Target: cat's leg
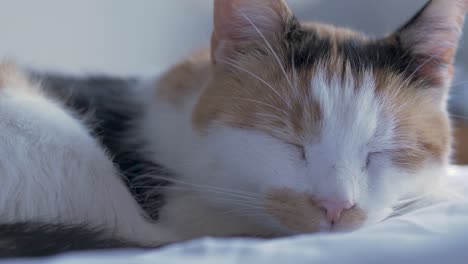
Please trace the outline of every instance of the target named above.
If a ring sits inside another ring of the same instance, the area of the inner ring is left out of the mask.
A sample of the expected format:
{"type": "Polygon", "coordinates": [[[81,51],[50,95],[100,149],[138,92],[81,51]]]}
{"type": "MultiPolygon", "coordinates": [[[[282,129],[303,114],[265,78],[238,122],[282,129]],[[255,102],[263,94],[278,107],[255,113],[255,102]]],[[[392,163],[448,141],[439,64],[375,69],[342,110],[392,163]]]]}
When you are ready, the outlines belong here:
{"type": "Polygon", "coordinates": [[[133,241],[147,244],[172,242],[178,240],[172,233],[152,223],[148,222],[127,188],[121,180],[117,171],[103,149],[89,133],[85,126],[64,109],[59,103],[47,98],[36,85],[30,83],[24,76],[9,65],[1,65],[0,70],[0,223],[8,223],[36,221],[49,223],[72,224],[87,224],[93,226],[108,228],[113,235],[133,241]]]}

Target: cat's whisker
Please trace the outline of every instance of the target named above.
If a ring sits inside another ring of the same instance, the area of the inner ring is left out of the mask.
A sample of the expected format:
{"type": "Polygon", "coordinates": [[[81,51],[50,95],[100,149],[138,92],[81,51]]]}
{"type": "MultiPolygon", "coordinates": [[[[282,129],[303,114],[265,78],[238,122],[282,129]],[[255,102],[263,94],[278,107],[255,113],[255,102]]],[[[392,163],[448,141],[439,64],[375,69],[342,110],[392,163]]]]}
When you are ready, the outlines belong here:
{"type": "MultiPolygon", "coordinates": [[[[392,209],[393,211],[389,218],[391,217],[400,216],[408,212],[412,209],[417,209],[423,207],[424,207],[424,205],[417,207],[418,203],[424,202],[425,199],[429,199],[437,197],[436,194],[439,194],[443,188],[436,188],[431,191],[425,193],[418,196],[408,198],[404,199],[401,199],[394,204],[392,209]]],[[[456,197],[460,197],[455,194],[451,193],[451,197],[456,197]]],[[[429,200],[429,204],[433,204],[434,203],[429,200]]]]}
{"type": "MultiPolygon", "coordinates": [[[[254,200],[248,199],[239,199],[236,197],[234,198],[230,197],[226,197],[225,195],[218,193],[214,193],[217,195],[216,199],[232,203],[233,204],[239,205],[241,207],[246,207],[257,210],[261,210],[263,207],[263,203],[254,200]]],[[[183,197],[187,197],[200,198],[200,195],[199,195],[192,193],[185,193],[184,192],[183,197]]],[[[179,190],[179,188],[170,188],[170,190],[179,190]]]]}
{"type": "MultiPolygon", "coordinates": [[[[284,76],[289,84],[291,89],[294,89],[294,87],[285,69],[285,68],[278,55],[273,48],[265,36],[261,31],[249,17],[241,10],[239,10],[240,13],[248,22],[254,29],[259,35],[265,43],[277,62],[279,67],[280,67],[284,75],[284,76]]],[[[286,102],[290,109],[292,109],[292,106],[288,103],[290,102],[286,102]]]]}
{"type": "Polygon", "coordinates": [[[468,121],[468,116],[455,115],[451,114],[450,117],[452,118],[461,119],[467,121],[468,121]]]}
{"type": "MultiPolygon", "coordinates": [[[[196,184],[179,180],[172,178],[174,177],[168,176],[162,176],[159,171],[155,171],[154,173],[148,173],[148,174],[144,176],[140,176],[141,179],[147,178],[149,179],[153,179],[165,181],[169,183],[177,183],[188,186],[202,188],[209,188],[214,189],[218,191],[228,192],[240,195],[244,195],[255,198],[259,198],[266,199],[270,198],[270,196],[259,193],[247,192],[249,191],[231,189],[215,186],[208,185],[196,184]]],[[[161,188],[165,186],[154,186],[161,188]]],[[[147,186],[150,187],[152,186],[147,186]]]]}
{"type": "MultiPolygon", "coordinates": [[[[257,211],[265,209],[264,208],[264,203],[260,201],[254,200],[250,198],[246,197],[245,198],[239,197],[231,197],[231,196],[220,193],[214,193],[216,196],[217,194],[216,199],[218,201],[222,201],[230,203],[239,206],[239,208],[247,208],[252,209],[257,211]]],[[[182,197],[187,197],[200,198],[200,195],[199,195],[192,193],[185,193],[182,197]]],[[[179,190],[183,191],[188,190],[188,191],[192,191],[194,190],[187,189],[183,189],[175,187],[171,188],[166,189],[178,191],[179,190]]],[[[201,190],[200,191],[204,192],[207,190],[201,190]]]]}
{"type": "Polygon", "coordinates": [[[420,65],[411,73],[407,79],[410,80],[417,74],[419,70],[420,70],[430,62],[435,59],[439,57],[441,55],[438,53],[436,54],[435,54],[430,57],[420,65]]]}
{"type": "Polygon", "coordinates": [[[223,211],[218,213],[218,215],[223,216],[227,216],[231,215],[237,217],[258,217],[263,218],[268,217],[268,215],[265,211],[265,208],[257,209],[253,210],[252,208],[239,207],[239,208],[223,211]]]}
{"type": "Polygon", "coordinates": [[[157,179],[166,180],[170,182],[177,183],[184,185],[201,188],[212,189],[212,190],[221,191],[228,193],[230,193],[240,195],[244,195],[252,197],[261,198],[271,198],[267,195],[266,195],[255,193],[238,190],[229,189],[220,187],[207,185],[195,184],[178,180],[174,179],[169,178],[171,177],[157,176],[148,176],[154,179],[157,179]]]}
{"type": "MultiPolygon", "coordinates": [[[[258,204],[263,204],[262,200],[260,198],[247,196],[223,192],[209,189],[200,188],[188,187],[167,186],[163,186],[158,188],[154,188],[154,191],[167,190],[176,190],[190,192],[199,191],[197,192],[208,193],[218,195],[221,197],[225,196],[230,198],[232,199],[236,198],[238,202],[239,201],[248,201],[254,203],[254,202],[258,204]]],[[[151,189],[153,189],[151,187],[147,187],[146,188],[151,189]]],[[[140,188],[145,188],[145,187],[137,187],[140,188]]]]}
{"type": "Polygon", "coordinates": [[[261,205],[252,204],[241,201],[237,201],[233,200],[220,198],[221,201],[230,202],[228,203],[234,204],[240,207],[246,208],[253,209],[256,211],[264,210],[264,207],[261,205]]]}
{"type": "MultiPolygon", "coordinates": [[[[411,59],[405,68],[404,72],[407,72],[411,66],[412,66],[414,62],[417,57],[415,56],[411,56],[411,59]]],[[[410,55],[411,51],[409,50],[408,50],[403,53],[402,57],[406,57],[410,55]]]]}
{"type": "Polygon", "coordinates": [[[258,213],[258,210],[251,210],[247,208],[234,208],[236,209],[225,210],[221,212],[218,213],[221,215],[232,214],[249,213],[258,213]]]}
{"type": "Polygon", "coordinates": [[[246,69],[228,61],[224,60],[220,61],[228,65],[246,73],[250,75],[265,85],[273,91],[285,104],[291,108],[290,104],[288,102],[273,86],[263,79],[256,74],[246,69]]]}
{"type": "MultiPolygon", "coordinates": [[[[170,190],[186,192],[192,192],[197,191],[203,193],[208,193],[216,195],[229,197],[234,199],[235,198],[239,201],[250,201],[260,203],[260,202],[259,198],[253,197],[245,196],[217,191],[212,190],[208,189],[203,189],[201,188],[199,189],[191,187],[192,188],[185,187],[167,186],[163,186],[165,187],[154,188],[154,191],[154,192],[158,192],[162,190],[170,190]]],[[[153,189],[153,188],[149,187],[146,187],[149,189],[153,189]]],[[[152,191],[148,191],[149,194],[152,191]]],[[[138,187],[141,188],[143,187],[138,187]]]]}
{"type": "Polygon", "coordinates": [[[272,105],[258,100],[246,98],[239,97],[235,97],[231,96],[232,97],[222,96],[210,96],[210,97],[227,99],[232,100],[240,100],[257,104],[269,107],[276,110],[280,113],[284,115],[285,118],[287,115],[287,114],[284,110],[272,105]]]}
{"type": "Polygon", "coordinates": [[[232,204],[235,204],[242,207],[248,207],[252,209],[259,210],[263,210],[264,208],[264,202],[250,199],[246,198],[247,199],[235,199],[233,198],[220,195],[221,196],[216,197],[217,201],[221,201],[228,202],[232,204]]]}
{"type": "Polygon", "coordinates": [[[283,122],[285,120],[280,117],[272,114],[262,113],[255,113],[256,116],[263,117],[270,119],[273,119],[277,121],[283,122]]]}
{"type": "Polygon", "coordinates": [[[460,87],[466,87],[462,85],[468,85],[468,81],[464,81],[462,82],[456,83],[451,85],[451,88],[452,90],[460,87]]]}
{"type": "Polygon", "coordinates": [[[298,91],[299,91],[298,87],[299,83],[299,81],[298,83],[299,78],[295,64],[295,54],[293,53],[291,57],[291,65],[293,76],[294,84],[294,88],[292,91],[292,92],[297,102],[301,102],[305,101],[308,105],[309,104],[309,100],[308,99],[304,100],[300,95],[298,91]]]}

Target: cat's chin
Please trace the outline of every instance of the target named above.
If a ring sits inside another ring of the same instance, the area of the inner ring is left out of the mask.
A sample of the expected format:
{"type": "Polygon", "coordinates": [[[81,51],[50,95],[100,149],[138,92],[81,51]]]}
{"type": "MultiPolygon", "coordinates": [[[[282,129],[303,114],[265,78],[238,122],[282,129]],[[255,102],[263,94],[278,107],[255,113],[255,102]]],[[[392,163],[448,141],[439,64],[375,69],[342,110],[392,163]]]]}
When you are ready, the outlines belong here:
{"type": "Polygon", "coordinates": [[[306,232],[294,231],[282,232],[274,234],[270,234],[260,235],[258,234],[252,235],[246,234],[229,236],[232,238],[248,238],[269,239],[280,238],[296,236],[304,235],[325,234],[351,233],[360,230],[363,226],[357,227],[330,226],[321,228],[320,230],[313,232],[306,232]]]}
{"type": "MultiPolygon", "coordinates": [[[[249,232],[225,236],[229,238],[244,238],[267,239],[282,238],[287,237],[304,235],[325,234],[330,234],[349,233],[358,231],[363,228],[367,226],[372,225],[366,222],[358,225],[350,223],[340,223],[333,225],[323,220],[320,225],[317,229],[313,231],[309,230],[294,230],[278,223],[275,220],[276,224],[270,226],[270,232],[264,232],[262,233],[258,232],[253,234],[249,232]]],[[[375,223],[382,222],[380,221],[375,221],[375,223]]],[[[264,229],[268,231],[268,228],[264,229]]]]}
{"type": "Polygon", "coordinates": [[[349,233],[357,231],[366,226],[363,225],[355,226],[337,225],[336,226],[332,226],[329,228],[321,232],[324,233],[349,233]]]}
{"type": "Polygon", "coordinates": [[[368,225],[361,224],[357,225],[342,223],[335,225],[323,221],[317,229],[312,231],[310,230],[293,230],[289,228],[283,226],[279,232],[268,235],[262,236],[255,236],[262,238],[275,238],[295,236],[299,235],[316,234],[330,234],[345,233],[349,233],[357,231],[368,225]]]}

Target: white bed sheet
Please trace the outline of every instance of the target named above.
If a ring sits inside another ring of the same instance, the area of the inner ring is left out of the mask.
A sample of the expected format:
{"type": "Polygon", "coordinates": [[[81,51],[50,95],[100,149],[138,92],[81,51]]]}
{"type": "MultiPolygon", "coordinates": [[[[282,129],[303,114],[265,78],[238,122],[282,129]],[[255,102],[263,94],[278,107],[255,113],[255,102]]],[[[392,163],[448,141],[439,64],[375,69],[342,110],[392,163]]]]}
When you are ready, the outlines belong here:
{"type": "MultiPolygon", "coordinates": [[[[201,263],[205,264],[238,263],[272,264],[277,263],[318,263],[322,264],[333,263],[359,264],[366,263],[387,264],[402,263],[447,264],[468,263],[468,200],[461,198],[445,202],[422,209],[401,217],[391,219],[383,223],[348,234],[324,235],[309,235],[266,241],[247,239],[204,239],[173,246],[160,250],[149,251],[135,250],[92,253],[69,254],[52,258],[24,260],[8,260],[0,263],[38,264],[49,263],[60,264],[129,263],[140,263],[144,264],[163,263],[177,264],[182,263],[201,263]]],[[[454,167],[448,180],[450,186],[459,190],[468,196],[468,168],[454,167]]]]}

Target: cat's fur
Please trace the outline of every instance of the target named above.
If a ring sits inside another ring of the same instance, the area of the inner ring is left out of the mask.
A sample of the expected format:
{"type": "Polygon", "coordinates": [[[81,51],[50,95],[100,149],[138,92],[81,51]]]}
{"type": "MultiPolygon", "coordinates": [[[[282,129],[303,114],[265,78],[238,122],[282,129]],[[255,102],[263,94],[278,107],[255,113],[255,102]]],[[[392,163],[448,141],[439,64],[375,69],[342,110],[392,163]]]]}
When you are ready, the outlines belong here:
{"type": "MultiPolygon", "coordinates": [[[[0,121],[1,177],[0,222],[5,223],[41,223],[36,230],[47,230],[44,226],[82,225],[103,229],[96,237],[119,238],[144,246],[157,245],[204,236],[253,236],[272,237],[299,233],[345,231],[380,222],[394,213],[403,203],[431,193],[445,174],[449,162],[451,135],[446,100],[452,76],[452,66],[467,7],[467,0],[432,0],[408,23],[394,33],[378,40],[350,30],[319,24],[299,23],[282,0],[215,0],[215,25],[210,52],[202,52],[177,65],[155,81],[95,79],[77,80],[32,74],[28,78],[9,65],[2,66],[0,74],[0,121]],[[141,210],[132,194],[145,209],[141,210]]],[[[11,245],[10,235],[4,244],[11,245]]],[[[52,228],[55,237],[58,228],[52,228]]]]}

